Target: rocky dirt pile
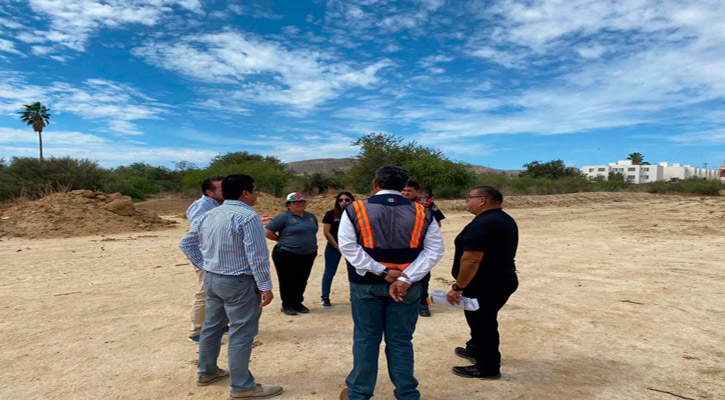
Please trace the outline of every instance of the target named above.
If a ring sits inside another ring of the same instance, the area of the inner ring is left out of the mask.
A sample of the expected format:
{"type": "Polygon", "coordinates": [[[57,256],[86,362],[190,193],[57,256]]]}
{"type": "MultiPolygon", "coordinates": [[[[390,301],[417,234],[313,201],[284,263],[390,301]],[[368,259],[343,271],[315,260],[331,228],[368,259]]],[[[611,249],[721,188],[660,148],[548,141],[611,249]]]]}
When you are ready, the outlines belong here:
{"type": "Polygon", "coordinates": [[[137,211],[130,197],[118,193],[110,194],[88,190],[76,190],[71,192],[55,193],[34,201],[25,201],[0,211],[0,236],[12,236],[34,238],[51,238],[110,234],[134,231],[148,231],[166,228],[176,223],[163,219],[154,214],[137,211]]]}

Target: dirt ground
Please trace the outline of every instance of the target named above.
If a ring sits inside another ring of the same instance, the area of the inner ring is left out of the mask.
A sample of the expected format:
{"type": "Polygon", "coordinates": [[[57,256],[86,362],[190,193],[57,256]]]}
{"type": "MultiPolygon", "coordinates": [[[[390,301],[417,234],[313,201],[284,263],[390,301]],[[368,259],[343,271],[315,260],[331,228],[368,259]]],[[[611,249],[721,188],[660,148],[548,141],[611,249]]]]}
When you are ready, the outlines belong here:
{"type": "MultiPolygon", "coordinates": [[[[517,262],[521,286],[499,315],[503,379],[496,381],[471,380],[451,375],[451,366],[468,364],[452,352],[467,340],[467,327],[461,311],[432,305],[433,317],[419,320],[415,336],[416,372],[423,399],[725,399],[725,198],[637,195],[592,194],[566,197],[538,196],[535,200],[511,199],[510,213],[519,222],[521,238],[517,262]]],[[[2,238],[0,242],[2,281],[0,285],[0,358],[3,362],[0,397],[4,399],[223,399],[228,395],[228,380],[203,388],[195,386],[196,347],[186,340],[194,282],[192,268],[177,246],[189,224],[177,216],[178,226],[151,232],[50,239],[2,238]]],[[[337,399],[351,365],[352,326],[345,269],[341,265],[333,286],[333,309],[322,309],[318,302],[324,262],[320,254],[315,264],[306,293],[310,314],[291,317],[280,313],[279,296],[263,313],[251,367],[259,383],[285,386],[281,399],[337,399]]],[[[433,271],[432,289],[447,289],[455,236],[471,218],[454,201],[439,204],[448,217],[442,224],[447,254],[433,271]]],[[[393,399],[382,353],[376,399],[393,399]]],[[[226,365],[226,348],[222,350],[220,366],[226,365]]],[[[178,215],[179,204],[166,215],[178,215]]],[[[164,212],[161,200],[153,206],[164,212]]]]}

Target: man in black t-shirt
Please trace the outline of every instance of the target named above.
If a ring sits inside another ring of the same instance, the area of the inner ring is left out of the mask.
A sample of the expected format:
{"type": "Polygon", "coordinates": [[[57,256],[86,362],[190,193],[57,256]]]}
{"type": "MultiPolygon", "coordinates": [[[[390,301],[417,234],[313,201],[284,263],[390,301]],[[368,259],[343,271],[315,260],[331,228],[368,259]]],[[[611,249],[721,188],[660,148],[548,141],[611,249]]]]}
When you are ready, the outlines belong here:
{"type": "Polygon", "coordinates": [[[452,274],[456,282],[446,296],[450,304],[459,304],[458,296],[464,296],[478,299],[480,309],[476,311],[464,311],[471,333],[471,339],[466,343],[466,347],[456,347],[455,354],[474,362],[473,366],[453,367],[453,372],[459,376],[477,378],[496,379],[500,377],[500,360],[497,315],[512,293],[516,291],[518,284],[514,259],[516,254],[518,242],[518,228],[516,222],[502,210],[503,195],[497,190],[489,186],[481,186],[471,190],[466,198],[467,210],[476,216],[455,239],[455,250],[452,274]]]}
{"type": "MultiPolygon", "coordinates": [[[[418,182],[409,180],[403,190],[401,190],[401,195],[409,200],[413,201],[422,205],[426,208],[431,210],[432,215],[440,228],[441,226],[441,221],[446,217],[434,203],[431,198],[424,198],[420,197],[420,186],[418,182]]],[[[423,317],[430,317],[431,315],[430,309],[428,305],[428,294],[429,282],[431,276],[429,272],[421,281],[422,294],[419,312],[419,315],[423,317]]]]}

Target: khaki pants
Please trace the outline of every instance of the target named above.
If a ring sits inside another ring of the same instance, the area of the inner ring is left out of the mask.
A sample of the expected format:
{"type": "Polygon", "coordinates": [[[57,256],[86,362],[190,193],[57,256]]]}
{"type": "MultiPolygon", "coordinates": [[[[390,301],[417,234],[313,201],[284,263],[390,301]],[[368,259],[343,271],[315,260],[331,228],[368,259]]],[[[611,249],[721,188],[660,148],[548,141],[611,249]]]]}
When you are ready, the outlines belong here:
{"type": "Polygon", "coordinates": [[[204,323],[205,317],[206,295],[204,286],[204,282],[206,271],[194,267],[197,279],[197,290],[195,294],[191,312],[191,326],[189,332],[189,337],[193,336],[200,335],[203,323],[204,323]]]}

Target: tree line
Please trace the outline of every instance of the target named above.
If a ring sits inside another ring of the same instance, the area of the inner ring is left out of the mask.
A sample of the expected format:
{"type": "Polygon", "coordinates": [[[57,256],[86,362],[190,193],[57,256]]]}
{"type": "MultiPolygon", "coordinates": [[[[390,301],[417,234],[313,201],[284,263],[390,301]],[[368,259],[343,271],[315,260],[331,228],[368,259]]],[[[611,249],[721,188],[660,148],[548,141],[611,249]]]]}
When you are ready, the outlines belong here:
{"type": "Polygon", "coordinates": [[[67,157],[42,159],[26,157],[14,157],[8,160],[0,160],[0,202],[19,197],[37,198],[54,191],[88,189],[109,192],[119,192],[137,199],[161,193],[184,193],[199,195],[201,181],[207,177],[243,173],[253,176],[262,191],[277,196],[293,191],[315,194],[345,189],[360,193],[369,193],[372,188],[371,181],[378,167],[389,164],[400,165],[408,170],[412,179],[419,182],[424,192],[437,198],[461,198],[473,186],[490,185],[498,188],[508,195],[554,194],[593,191],[648,191],[658,193],[696,193],[716,196],[723,188],[722,183],[697,178],[676,182],[657,182],[637,185],[618,180],[589,180],[576,168],[566,166],[562,160],[533,161],[524,165],[525,170],[515,176],[498,173],[475,174],[469,164],[451,160],[438,150],[423,146],[414,141],[406,142],[402,137],[380,133],[370,133],[350,144],[361,149],[353,159],[349,170],[324,173],[294,174],[276,157],[240,152],[234,152],[216,156],[203,168],[184,161],[179,162],[172,168],[141,163],[134,163],[114,168],[104,168],[94,161],[67,157]]]}

